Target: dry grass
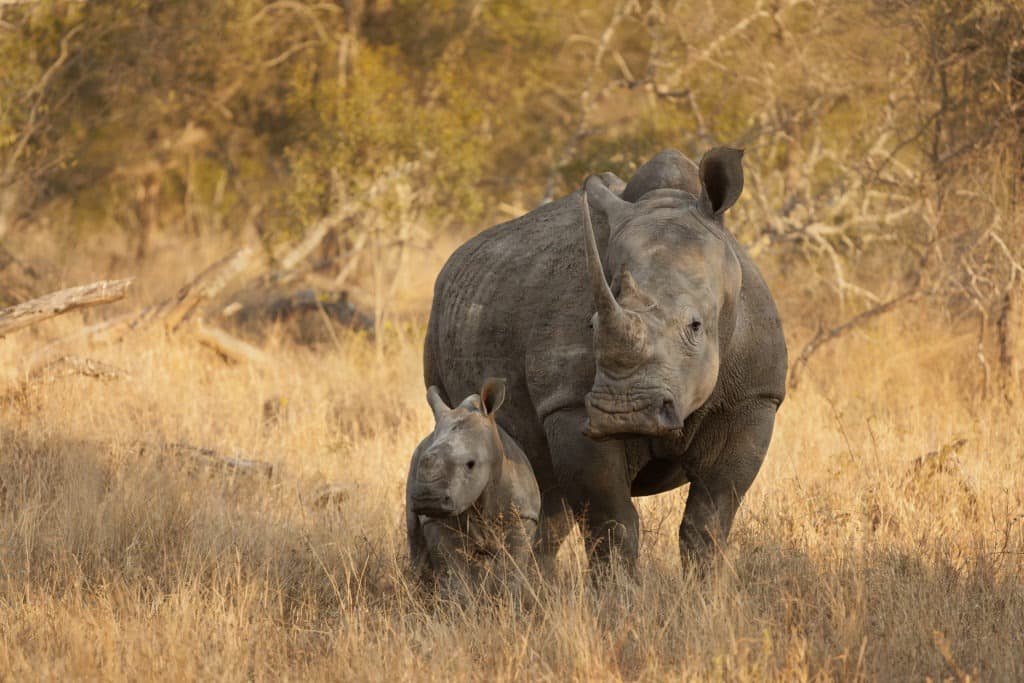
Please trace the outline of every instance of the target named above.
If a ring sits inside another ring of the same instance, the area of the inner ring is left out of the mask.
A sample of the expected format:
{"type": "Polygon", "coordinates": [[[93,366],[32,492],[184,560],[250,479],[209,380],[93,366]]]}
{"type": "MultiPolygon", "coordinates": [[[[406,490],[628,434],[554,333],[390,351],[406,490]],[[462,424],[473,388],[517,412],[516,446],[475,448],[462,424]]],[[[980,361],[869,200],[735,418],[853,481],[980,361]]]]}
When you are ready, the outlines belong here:
{"type": "MultiPolygon", "coordinates": [[[[1024,423],[998,400],[977,401],[960,380],[970,357],[947,331],[893,319],[848,339],[814,361],[800,390],[784,403],[767,463],[747,498],[720,570],[706,583],[681,574],[675,545],[684,492],[639,501],[644,531],[639,584],[620,582],[597,594],[582,575],[578,538],[563,552],[562,575],[529,610],[498,600],[463,605],[435,604],[411,592],[404,575],[403,485],[410,451],[432,425],[423,394],[420,366],[421,323],[404,323],[386,331],[381,359],[370,341],[355,335],[315,352],[270,339],[266,345],[278,364],[269,369],[228,365],[192,341],[146,332],[108,349],[82,351],[130,371],[130,378],[107,383],[73,376],[4,396],[0,415],[0,679],[451,680],[643,680],[944,679],[1023,680],[1024,660],[1024,423]],[[247,454],[280,466],[273,480],[206,471],[162,444],[178,441],[247,454]],[[352,495],[335,507],[318,508],[311,501],[318,484],[347,481],[352,495]],[[916,468],[913,459],[961,439],[967,443],[916,468]],[[279,418],[265,420],[263,402],[278,396],[279,418]]],[[[0,341],[0,365],[13,368],[35,332],[0,341]]],[[[438,263],[423,265],[403,296],[414,302],[438,263]]],[[[75,321],[54,321],[45,336],[69,330],[75,321]]]]}

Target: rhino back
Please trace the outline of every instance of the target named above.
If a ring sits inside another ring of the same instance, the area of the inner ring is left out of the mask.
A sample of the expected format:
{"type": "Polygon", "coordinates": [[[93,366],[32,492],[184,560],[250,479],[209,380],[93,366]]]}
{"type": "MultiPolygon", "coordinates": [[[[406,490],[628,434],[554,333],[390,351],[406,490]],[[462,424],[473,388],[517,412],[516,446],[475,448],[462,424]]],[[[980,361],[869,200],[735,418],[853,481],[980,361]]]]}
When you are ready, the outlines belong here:
{"type": "MultiPolygon", "coordinates": [[[[425,347],[424,367],[426,383],[441,386],[450,397],[473,393],[480,377],[499,376],[507,378],[510,396],[497,417],[515,440],[522,440],[522,423],[531,417],[535,424],[561,402],[581,400],[594,376],[589,324],[591,304],[587,294],[582,245],[580,195],[578,191],[509,222],[492,227],[469,240],[453,253],[437,278],[425,347]]],[[[607,223],[601,220],[603,240],[607,242],[607,223]]]]}

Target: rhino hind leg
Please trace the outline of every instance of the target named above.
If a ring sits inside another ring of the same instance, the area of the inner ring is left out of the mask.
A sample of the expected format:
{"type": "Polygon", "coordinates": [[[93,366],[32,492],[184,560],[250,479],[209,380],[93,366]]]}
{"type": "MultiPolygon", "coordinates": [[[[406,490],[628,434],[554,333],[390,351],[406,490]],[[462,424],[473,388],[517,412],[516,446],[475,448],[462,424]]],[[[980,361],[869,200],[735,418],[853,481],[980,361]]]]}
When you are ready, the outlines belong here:
{"type": "Polygon", "coordinates": [[[722,422],[709,432],[728,434],[714,465],[692,479],[679,532],[680,553],[683,564],[704,573],[717,553],[725,544],[741,501],[760,469],[772,435],[777,403],[768,399],[751,401],[737,409],[716,419],[722,422]]]}
{"type": "Polygon", "coordinates": [[[583,435],[584,414],[582,409],[553,414],[545,421],[554,469],[566,500],[576,516],[586,540],[588,556],[593,569],[603,570],[616,560],[622,562],[627,571],[633,572],[639,549],[639,516],[630,498],[630,484],[626,466],[625,448],[622,442],[613,440],[596,442],[583,435]]]}

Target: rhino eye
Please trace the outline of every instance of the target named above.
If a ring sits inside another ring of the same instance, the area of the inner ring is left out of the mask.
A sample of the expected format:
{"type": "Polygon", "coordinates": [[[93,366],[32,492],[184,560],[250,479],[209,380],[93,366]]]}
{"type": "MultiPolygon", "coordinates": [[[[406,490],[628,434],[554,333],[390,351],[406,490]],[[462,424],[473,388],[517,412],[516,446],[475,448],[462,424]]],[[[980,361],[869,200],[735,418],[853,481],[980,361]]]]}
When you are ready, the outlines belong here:
{"type": "Polygon", "coordinates": [[[702,328],[702,324],[699,320],[695,319],[689,323],[689,329],[691,333],[696,334],[700,332],[702,328]]]}
{"type": "Polygon", "coordinates": [[[471,460],[466,463],[466,467],[471,470],[475,467],[475,460],[471,460]]]}

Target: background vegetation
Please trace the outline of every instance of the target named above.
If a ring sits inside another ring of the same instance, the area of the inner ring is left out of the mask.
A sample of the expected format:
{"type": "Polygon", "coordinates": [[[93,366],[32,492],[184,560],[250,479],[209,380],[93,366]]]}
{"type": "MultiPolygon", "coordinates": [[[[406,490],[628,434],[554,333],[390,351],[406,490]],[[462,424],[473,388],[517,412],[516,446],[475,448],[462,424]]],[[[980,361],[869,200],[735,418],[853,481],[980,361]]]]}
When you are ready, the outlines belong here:
{"type": "Polygon", "coordinates": [[[377,336],[341,331],[310,349],[269,328],[259,341],[272,364],[232,364],[163,330],[146,329],[106,347],[75,340],[66,348],[122,367],[126,377],[108,384],[82,377],[29,378],[32,353],[82,326],[76,314],[0,340],[0,678],[447,679],[914,679],[1024,679],[1024,435],[1019,417],[1024,339],[1024,6],[1014,0],[783,0],[590,2],[225,0],[221,2],[0,0],[0,306],[91,279],[137,275],[132,308],[163,298],[231,248],[260,243],[270,257],[326,219],[332,227],[318,257],[359,307],[374,311],[377,336]],[[742,511],[723,569],[707,584],[679,575],[674,539],[683,493],[643,500],[642,580],[597,595],[582,577],[579,541],[566,547],[562,575],[533,610],[498,602],[438,606],[413,593],[405,581],[401,489],[409,453],[429,427],[418,360],[432,280],[448,252],[465,237],[578,187],[587,173],[610,169],[624,176],[663,147],[677,147],[694,158],[716,143],[745,147],[746,189],[729,223],[763,269],[782,310],[794,371],[770,455],[742,511]],[[181,441],[259,456],[280,468],[270,480],[208,472],[164,445],[181,441]],[[344,482],[341,499],[317,507],[314,492],[325,482],[344,482]]]}

